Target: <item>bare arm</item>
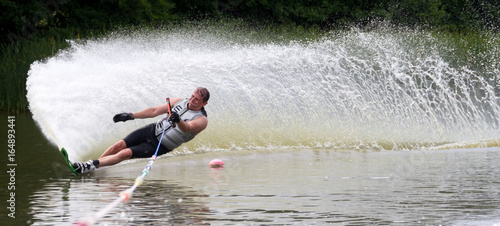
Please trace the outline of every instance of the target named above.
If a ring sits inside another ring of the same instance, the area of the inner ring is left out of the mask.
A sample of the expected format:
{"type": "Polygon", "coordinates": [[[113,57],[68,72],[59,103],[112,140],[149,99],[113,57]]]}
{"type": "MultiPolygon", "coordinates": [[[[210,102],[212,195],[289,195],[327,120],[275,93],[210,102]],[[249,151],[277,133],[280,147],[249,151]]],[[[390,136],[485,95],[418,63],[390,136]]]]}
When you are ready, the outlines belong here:
{"type": "MultiPolygon", "coordinates": [[[[132,114],[133,118],[141,119],[148,118],[152,118],[162,114],[168,113],[168,103],[167,103],[154,107],[148,108],[138,112],[132,114]]],[[[170,101],[172,106],[176,104],[178,101],[182,99],[183,98],[172,98],[170,101]]]]}
{"type": "Polygon", "coordinates": [[[187,122],[180,120],[176,125],[180,127],[178,128],[184,132],[193,132],[196,134],[200,133],[202,131],[207,127],[208,123],[208,121],[206,117],[204,116],[200,116],[194,120],[187,122]]]}

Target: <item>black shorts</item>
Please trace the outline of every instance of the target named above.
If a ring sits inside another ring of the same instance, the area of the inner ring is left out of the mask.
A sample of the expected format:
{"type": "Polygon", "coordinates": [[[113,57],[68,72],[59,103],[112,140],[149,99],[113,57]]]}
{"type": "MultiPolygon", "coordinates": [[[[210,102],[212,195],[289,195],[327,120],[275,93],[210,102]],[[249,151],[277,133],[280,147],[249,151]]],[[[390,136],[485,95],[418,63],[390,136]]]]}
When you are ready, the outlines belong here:
{"type": "Polygon", "coordinates": [[[145,158],[152,157],[155,153],[157,148],[159,148],[157,155],[167,154],[170,150],[162,145],[158,146],[159,142],[155,135],[155,123],[147,125],[134,131],[128,135],[123,139],[128,147],[132,150],[132,158],[145,158]]]}

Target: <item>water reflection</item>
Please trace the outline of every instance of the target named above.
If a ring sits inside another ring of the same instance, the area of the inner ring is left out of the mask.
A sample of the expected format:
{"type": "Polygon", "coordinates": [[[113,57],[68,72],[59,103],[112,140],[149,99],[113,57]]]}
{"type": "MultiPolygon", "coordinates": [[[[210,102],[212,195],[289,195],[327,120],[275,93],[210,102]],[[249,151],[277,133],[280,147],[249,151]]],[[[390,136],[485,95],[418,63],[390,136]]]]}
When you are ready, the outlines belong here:
{"type": "MultiPolygon", "coordinates": [[[[95,179],[68,179],[47,181],[45,187],[31,196],[30,203],[34,224],[65,224],[72,223],[91,214],[95,214],[117,198],[119,193],[130,186],[130,180],[119,178],[95,179]]],[[[113,225],[174,224],[189,224],[202,222],[203,218],[199,217],[210,210],[196,197],[205,196],[192,189],[163,181],[150,181],[137,189],[133,197],[126,203],[120,205],[99,221],[108,225],[113,225]]]]}
{"type": "MultiPolygon", "coordinates": [[[[214,169],[206,165],[218,152],[159,159],[145,182],[128,202],[111,211],[101,222],[110,225],[135,225],[152,224],[156,225],[213,224],[235,225],[242,224],[329,224],[333,223],[361,225],[374,224],[410,224],[479,225],[500,223],[500,170],[497,163],[500,159],[497,148],[433,151],[347,151],[318,149],[310,150],[243,151],[223,154],[224,168],[214,169]]],[[[100,210],[117,198],[119,192],[131,186],[136,175],[146,162],[138,161],[99,170],[87,177],[72,179],[45,180],[46,187],[35,192],[30,198],[31,213],[35,224],[56,224],[73,222],[100,210]]]]}

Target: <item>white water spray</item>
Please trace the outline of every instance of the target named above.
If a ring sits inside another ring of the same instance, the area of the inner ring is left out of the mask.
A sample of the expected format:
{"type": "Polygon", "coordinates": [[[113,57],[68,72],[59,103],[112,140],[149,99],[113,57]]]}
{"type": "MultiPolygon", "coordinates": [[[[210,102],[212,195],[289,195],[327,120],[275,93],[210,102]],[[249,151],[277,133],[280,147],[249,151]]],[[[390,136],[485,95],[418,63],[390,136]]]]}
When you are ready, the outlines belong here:
{"type": "Polygon", "coordinates": [[[104,39],[75,43],[70,48],[49,59],[31,65],[27,85],[29,106],[34,118],[46,136],[59,147],[66,147],[73,161],[98,157],[108,146],[121,139],[131,131],[157,119],[139,120],[116,124],[112,122],[113,115],[123,112],[136,112],[151,106],[163,104],[166,97],[188,97],[197,86],[205,86],[211,91],[211,99],[206,107],[210,126],[191,143],[179,149],[189,151],[237,148],[281,147],[296,146],[306,147],[377,148],[416,148],[448,143],[473,143],[482,140],[492,141],[498,145],[500,134],[500,107],[496,99],[493,78],[484,77],[484,73],[498,74],[498,64],[482,73],[469,69],[467,65],[451,66],[440,54],[435,40],[424,35],[407,32],[369,32],[351,31],[344,34],[327,36],[321,40],[305,43],[293,42],[285,44],[243,42],[206,31],[140,31],[129,35],[113,34],[104,39]]]}

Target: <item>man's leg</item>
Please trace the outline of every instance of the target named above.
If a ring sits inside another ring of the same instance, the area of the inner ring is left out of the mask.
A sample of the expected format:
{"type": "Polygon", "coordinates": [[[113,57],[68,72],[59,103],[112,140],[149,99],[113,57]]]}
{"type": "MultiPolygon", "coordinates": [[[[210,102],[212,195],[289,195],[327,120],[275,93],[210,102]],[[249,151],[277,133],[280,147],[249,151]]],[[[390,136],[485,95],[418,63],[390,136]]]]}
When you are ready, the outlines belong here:
{"type": "Polygon", "coordinates": [[[126,148],[121,150],[116,153],[112,154],[108,153],[109,154],[105,155],[107,151],[98,159],[99,163],[99,167],[101,166],[105,166],[114,165],[122,161],[130,159],[132,156],[132,151],[130,148],[126,148]]]}
{"type": "MultiPolygon", "coordinates": [[[[123,139],[111,146],[100,156],[98,160],[99,162],[98,166],[106,166],[113,165],[125,160],[132,158],[133,152],[131,148],[132,146],[136,152],[139,150],[146,152],[148,150],[140,146],[149,141],[152,135],[154,127],[154,124],[150,124],[134,131],[128,135],[123,139]]],[[[156,139],[155,137],[152,138],[156,139]]]]}
{"type": "MultiPolygon", "coordinates": [[[[135,155],[134,157],[147,157],[142,155],[150,152],[154,152],[154,148],[149,143],[154,127],[151,127],[155,124],[150,124],[134,131],[123,139],[111,146],[100,156],[98,160],[90,160],[87,162],[77,162],[73,163],[74,170],[80,173],[84,173],[95,170],[97,167],[113,165],[125,160],[132,158],[133,155],[135,155]],[[136,154],[133,154],[132,148],[134,148],[136,154]],[[126,146],[128,143],[131,147],[126,146]],[[152,151],[149,149],[153,149],[152,151]]],[[[152,157],[152,154],[148,155],[152,157]]]]}
{"type": "Polygon", "coordinates": [[[106,156],[113,155],[117,153],[122,150],[127,148],[127,146],[124,140],[121,140],[111,146],[105,151],[103,153],[99,158],[99,159],[104,157],[106,156]]]}
{"type": "Polygon", "coordinates": [[[77,162],[73,163],[74,170],[78,173],[84,173],[95,170],[98,167],[103,166],[107,166],[116,164],[124,160],[130,159],[132,155],[132,151],[127,146],[124,140],[120,140],[120,141],[109,147],[101,156],[98,160],[90,160],[87,162],[77,162]]]}

